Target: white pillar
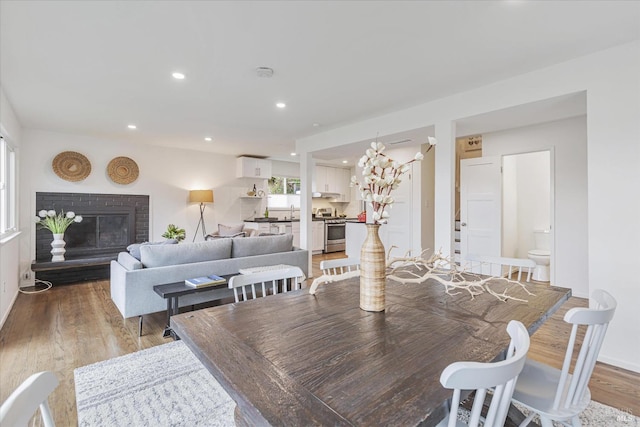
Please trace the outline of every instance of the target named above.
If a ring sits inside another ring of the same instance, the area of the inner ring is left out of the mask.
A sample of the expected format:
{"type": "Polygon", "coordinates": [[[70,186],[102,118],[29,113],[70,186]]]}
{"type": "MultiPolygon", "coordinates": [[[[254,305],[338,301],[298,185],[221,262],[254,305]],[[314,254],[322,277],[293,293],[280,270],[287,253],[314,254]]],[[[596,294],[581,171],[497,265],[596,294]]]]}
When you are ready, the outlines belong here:
{"type": "Polygon", "coordinates": [[[311,277],[313,273],[312,266],[312,176],[314,164],[311,152],[303,152],[299,154],[300,156],[301,197],[300,204],[300,244],[301,248],[308,250],[308,276],[311,277]]]}
{"type": "Polygon", "coordinates": [[[435,192],[434,209],[435,219],[434,223],[435,227],[434,234],[434,250],[442,252],[444,256],[454,256],[453,244],[454,218],[455,214],[454,210],[455,204],[454,196],[455,176],[455,122],[444,120],[435,124],[435,136],[437,140],[437,144],[435,148],[435,192]]]}

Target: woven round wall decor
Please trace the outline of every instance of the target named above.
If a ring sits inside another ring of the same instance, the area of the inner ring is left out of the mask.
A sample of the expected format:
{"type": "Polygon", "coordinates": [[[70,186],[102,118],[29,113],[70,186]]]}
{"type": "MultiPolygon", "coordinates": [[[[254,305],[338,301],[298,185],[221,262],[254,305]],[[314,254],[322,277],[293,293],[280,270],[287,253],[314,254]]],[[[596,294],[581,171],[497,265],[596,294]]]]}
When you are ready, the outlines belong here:
{"type": "Polygon", "coordinates": [[[112,181],[118,184],[129,184],[135,181],[139,175],[139,168],[135,161],[127,157],[116,157],[110,161],[107,167],[107,172],[112,181]]]}
{"type": "Polygon", "coordinates": [[[52,170],[61,178],[68,181],[75,182],[83,180],[91,173],[91,163],[85,156],[77,152],[71,151],[65,151],[56,155],[52,162],[52,170]]]}

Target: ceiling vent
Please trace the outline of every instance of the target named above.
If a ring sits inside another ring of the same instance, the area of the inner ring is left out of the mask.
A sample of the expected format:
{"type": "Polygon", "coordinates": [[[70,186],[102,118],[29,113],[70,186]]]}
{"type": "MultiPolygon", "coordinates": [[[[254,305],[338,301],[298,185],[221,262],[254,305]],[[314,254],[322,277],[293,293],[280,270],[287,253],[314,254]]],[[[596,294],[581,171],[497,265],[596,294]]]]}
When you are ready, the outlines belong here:
{"type": "Polygon", "coordinates": [[[398,141],[389,142],[388,145],[393,145],[402,144],[410,142],[412,142],[412,139],[407,138],[407,139],[398,140],[398,141]]]}
{"type": "Polygon", "coordinates": [[[270,78],[272,77],[274,72],[272,68],[266,67],[257,67],[256,70],[257,76],[263,78],[270,78]]]}

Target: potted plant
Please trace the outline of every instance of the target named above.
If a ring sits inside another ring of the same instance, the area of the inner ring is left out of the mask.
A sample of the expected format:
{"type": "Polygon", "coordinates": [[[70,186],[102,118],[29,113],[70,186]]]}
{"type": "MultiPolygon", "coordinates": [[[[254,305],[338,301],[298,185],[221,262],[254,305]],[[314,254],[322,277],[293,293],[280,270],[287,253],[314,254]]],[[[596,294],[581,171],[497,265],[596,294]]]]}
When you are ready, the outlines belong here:
{"type": "Polygon", "coordinates": [[[178,241],[179,242],[184,240],[186,236],[185,231],[185,229],[179,228],[175,225],[173,224],[169,224],[166,231],[162,235],[162,237],[169,239],[174,239],[178,241]]]}

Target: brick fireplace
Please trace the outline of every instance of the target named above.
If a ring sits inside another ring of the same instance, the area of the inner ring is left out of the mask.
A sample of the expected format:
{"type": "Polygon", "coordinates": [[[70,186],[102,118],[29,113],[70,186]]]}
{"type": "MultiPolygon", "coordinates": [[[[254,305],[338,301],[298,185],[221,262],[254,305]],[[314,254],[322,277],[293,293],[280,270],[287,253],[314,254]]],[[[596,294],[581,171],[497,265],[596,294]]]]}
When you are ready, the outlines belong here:
{"type": "MultiPolygon", "coordinates": [[[[81,223],[72,223],[67,229],[64,236],[66,244],[65,261],[90,262],[97,259],[103,260],[102,266],[80,266],[73,268],[69,262],[69,269],[56,266],[55,270],[36,272],[39,279],[63,283],[109,277],[108,259],[115,259],[118,253],[125,250],[130,243],[149,241],[149,196],[138,195],[36,192],[36,213],[41,210],[72,211],[84,218],[81,223]]],[[[36,231],[36,263],[48,263],[51,259],[51,247],[52,235],[50,231],[43,229],[36,231]]]]}

